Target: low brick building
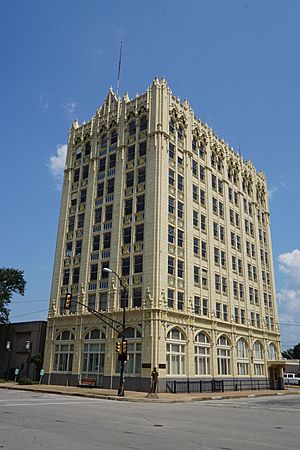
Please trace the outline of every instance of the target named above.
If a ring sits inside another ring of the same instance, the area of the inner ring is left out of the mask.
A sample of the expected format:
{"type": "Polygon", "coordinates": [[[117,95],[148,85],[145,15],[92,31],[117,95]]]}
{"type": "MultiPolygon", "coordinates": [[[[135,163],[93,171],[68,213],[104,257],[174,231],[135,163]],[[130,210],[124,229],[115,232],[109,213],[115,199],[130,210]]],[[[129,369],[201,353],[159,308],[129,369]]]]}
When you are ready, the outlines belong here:
{"type": "Polygon", "coordinates": [[[19,369],[19,377],[29,376],[31,378],[38,378],[40,368],[30,361],[33,355],[41,354],[43,358],[47,321],[31,321],[29,322],[24,322],[5,324],[0,325],[0,378],[8,378],[13,379],[16,367],[19,369]]]}

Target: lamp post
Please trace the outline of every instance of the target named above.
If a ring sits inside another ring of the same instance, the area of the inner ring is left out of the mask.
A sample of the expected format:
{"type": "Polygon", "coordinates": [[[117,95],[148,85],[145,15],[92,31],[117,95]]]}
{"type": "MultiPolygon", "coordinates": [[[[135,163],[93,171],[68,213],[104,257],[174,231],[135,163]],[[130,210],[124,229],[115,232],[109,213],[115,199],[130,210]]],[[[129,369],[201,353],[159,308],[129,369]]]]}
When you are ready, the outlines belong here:
{"type": "Polygon", "coordinates": [[[30,341],[26,341],[25,347],[26,351],[27,352],[28,352],[27,364],[26,375],[27,379],[29,376],[29,369],[31,356],[32,344],[30,341]]]}
{"type": "Polygon", "coordinates": [[[6,349],[8,352],[7,366],[6,371],[6,380],[9,380],[9,375],[10,363],[12,347],[11,345],[11,341],[8,340],[6,343],[6,349]]]}
{"type": "Polygon", "coordinates": [[[128,299],[128,290],[120,277],[116,272],[111,269],[107,268],[103,268],[103,271],[115,274],[119,281],[122,288],[124,292],[124,297],[122,303],[123,312],[122,321],[122,328],[121,335],[122,341],[120,358],[121,362],[120,375],[120,381],[118,391],[118,396],[124,397],[125,387],[125,362],[127,358],[127,347],[125,338],[126,316],[125,317],[126,309],[126,303],[128,299]]]}

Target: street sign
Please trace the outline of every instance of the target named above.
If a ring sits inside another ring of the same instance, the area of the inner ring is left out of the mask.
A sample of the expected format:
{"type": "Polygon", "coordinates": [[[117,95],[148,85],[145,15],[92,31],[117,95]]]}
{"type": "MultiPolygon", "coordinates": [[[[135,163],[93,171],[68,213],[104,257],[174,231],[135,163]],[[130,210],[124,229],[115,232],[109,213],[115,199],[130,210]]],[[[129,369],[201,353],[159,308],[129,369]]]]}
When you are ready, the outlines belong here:
{"type": "Polygon", "coordinates": [[[40,374],[41,378],[45,373],[45,370],[43,369],[40,370],[40,374]]]}
{"type": "Polygon", "coordinates": [[[18,375],[20,370],[21,369],[17,368],[15,370],[15,375],[18,375]]]}

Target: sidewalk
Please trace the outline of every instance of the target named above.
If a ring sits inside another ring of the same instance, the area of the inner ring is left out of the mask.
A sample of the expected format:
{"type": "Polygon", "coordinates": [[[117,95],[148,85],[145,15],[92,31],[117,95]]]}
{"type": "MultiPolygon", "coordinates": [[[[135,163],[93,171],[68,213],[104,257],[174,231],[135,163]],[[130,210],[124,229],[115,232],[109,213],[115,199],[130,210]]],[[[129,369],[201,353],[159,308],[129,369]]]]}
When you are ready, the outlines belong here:
{"type": "Polygon", "coordinates": [[[116,390],[92,388],[84,388],[68,386],[48,385],[19,385],[13,382],[8,382],[6,383],[0,383],[0,389],[11,389],[25,391],[39,392],[75,396],[123,401],[155,403],[169,403],[188,402],[210,400],[230,399],[239,398],[258,397],[295,394],[300,394],[300,390],[298,387],[285,389],[280,391],[270,390],[232,391],[210,393],[180,393],[176,394],[166,393],[159,393],[159,399],[149,398],[147,400],[145,392],[130,391],[125,391],[125,397],[118,397],[116,394],[116,390]]]}

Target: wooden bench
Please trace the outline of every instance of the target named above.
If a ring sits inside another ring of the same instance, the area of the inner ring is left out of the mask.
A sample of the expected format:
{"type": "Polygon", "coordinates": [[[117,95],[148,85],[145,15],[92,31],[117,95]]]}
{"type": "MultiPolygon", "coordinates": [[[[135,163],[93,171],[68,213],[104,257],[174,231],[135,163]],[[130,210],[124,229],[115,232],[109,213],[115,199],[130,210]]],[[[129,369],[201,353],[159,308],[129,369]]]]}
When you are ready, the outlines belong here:
{"type": "Polygon", "coordinates": [[[93,378],[83,377],[80,379],[79,386],[82,387],[96,387],[96,378],[93,378]]]}

